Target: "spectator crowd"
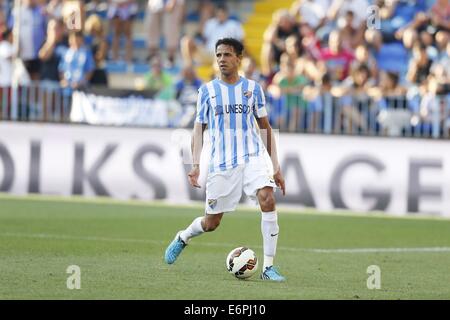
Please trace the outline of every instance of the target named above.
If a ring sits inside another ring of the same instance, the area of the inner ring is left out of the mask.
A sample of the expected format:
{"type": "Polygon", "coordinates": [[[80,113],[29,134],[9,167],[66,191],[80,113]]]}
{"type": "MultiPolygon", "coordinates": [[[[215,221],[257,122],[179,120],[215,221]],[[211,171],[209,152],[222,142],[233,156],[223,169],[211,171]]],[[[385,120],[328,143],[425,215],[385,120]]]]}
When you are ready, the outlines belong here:
{"type": "MultiPolygon", "coordinates": [[[[450,0],[296,0],[291,7],[274,11],[271,23],[264,32],[260,56],[245,55],[242,62],[242,75],[259,81],[265,90],[269,104],[271,121],[278,128],[294,132],[322,130],[328,126],[338,132],[366,132],[370,129],[379,130],[397,115],[392,110],[409,113],[407,124],[430,124],[437,109],[442,115],[441,128],[450,128],[450,0]],[[328,112],[333,122],[328,124],[325,116],[328,112]]],[[[153,90],[159,99],[178,99],[182,104],[191,106],[195,104],[197,90],[203,81],[196,75],[196,67],[206,64],[214,64],[214,44],[221,37],[233,37],[247,42],[239,12],[230,12],[226,1],[198,0],[196,27],[191,33],[186,30],[186,0],[147,0],[143,3],[138,0],[93,0],[84,2],[79,0],[22,0],[21,12],[15,12],[12,0],[0,0],[0,87],[10,86],[13,76],[24,82],[38,80],[47,88],[62,87],[69,96],[73,90],[91,85],[108,86],[108,77],[105,65],[107,60],[133,62],[133,25],[138,14],[145,11],[147,60],[150,70],[143,80],[143,89],[153,90]],[[20,28],[19,53],[14,50],[12,28],[15,18],[20,28]],[[15,55],[22,61],[22,73],[12,75],[12,65],[15,55]],[[175,66],[180,71],[175,75],[167,70],[175,66]]]]}
{"type": "Polygon", "coordinates": [[[450,51],[450,0],[427,1],[379,0],[374,1],[360,0],[298,0],[291,7],[274,12],[272,23],[265,32],[263,48],[261,54],[261,70],[264,77],[269,95],[274,103],[273,121],[292,131],[314,131],[325,123],[319,117],[326,105],[331,106],[332,119],[336,122],[333,127],[336,132],[362,132],[382,130],[395,120],[398,127],[420,124],[421,131],[431,126],[433,112],[441,112],[441,127],[449,131],[450,85],[449,59],[450,51]],[[371,11],[375,20],[370,20],[371,11]],[[408,117],[399,117],[406,112],[408,117]]]}

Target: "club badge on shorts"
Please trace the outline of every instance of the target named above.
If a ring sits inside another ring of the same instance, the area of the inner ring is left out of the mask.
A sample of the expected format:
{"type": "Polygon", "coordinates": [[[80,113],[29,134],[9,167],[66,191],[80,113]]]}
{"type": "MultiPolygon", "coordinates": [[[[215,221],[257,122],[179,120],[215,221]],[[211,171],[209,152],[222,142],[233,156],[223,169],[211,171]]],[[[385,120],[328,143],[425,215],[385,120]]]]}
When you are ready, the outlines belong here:
{"type": "Polygon", "coordinates": [[[217,203],[217,199],[208,199],[208,206],[212,209],[214,209],[217,203]]]}

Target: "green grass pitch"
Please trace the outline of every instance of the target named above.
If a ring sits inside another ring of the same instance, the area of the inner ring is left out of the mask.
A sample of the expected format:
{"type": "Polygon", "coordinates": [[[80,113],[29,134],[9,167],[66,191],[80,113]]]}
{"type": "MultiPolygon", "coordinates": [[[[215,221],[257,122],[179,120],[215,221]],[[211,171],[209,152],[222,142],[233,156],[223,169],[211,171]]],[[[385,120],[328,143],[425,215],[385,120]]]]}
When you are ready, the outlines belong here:
{"type": "Polygon", "coordinates": [[[202,214],[202,206],[176,207],[154,203],[124,202],[102,199],[94,201],[33,197],[17,197],[2,195],[0,199],[0,299],[233,299],[450,299],[450,220],[414,218],[386,218],[377,216],[324,214],[279,210],[280,232],[276,264],[287,278],[286,283],[267,283],[254,276],[247,280],[237,280],[225,270],[225,258],[230,250],[238,246],[247,246],[255,250],[258,257],[263,257],[259,214],[257,210],[241,209],[225,216],[217,230],[194,239],[174,265],[166,265],[163,260],[164,250],[176,232],[189,224],[193,218],[202,214]],[[66,270],[69,265],[78,265],[81,270],[81,290],[68,290],[66,283],[69,275],[66,270]],[[367,267],[375,264],[381,269],[381,289],[367,289],[367,267]]]}

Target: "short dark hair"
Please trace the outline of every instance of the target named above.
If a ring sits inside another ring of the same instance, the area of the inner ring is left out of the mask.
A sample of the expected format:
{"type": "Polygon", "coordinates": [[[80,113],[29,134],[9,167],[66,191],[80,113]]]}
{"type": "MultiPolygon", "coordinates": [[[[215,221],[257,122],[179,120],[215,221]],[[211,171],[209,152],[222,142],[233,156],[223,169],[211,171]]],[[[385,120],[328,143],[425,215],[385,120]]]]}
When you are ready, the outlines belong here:
{"type": "Polygon", "coordinates": [[[394,86],[397,86],[399,82],[399,76],[398,72],[392,71],[387,71],[386,73],[388,77],[394,84],[394,86]]]}
{"type": "Polygon", "coordinates": [[[327,85],[331,84],[332,79],[331,75],[329,71],[328,71],[322,75],[321,80],[322,85],[327,85]]]}
{"type": "Polygon", "coordinates": [[[238,56],[242,55],[244,48],[243,44],[238,40],[233,38],[224,38],[220,39],[216,42],[215,49],[217,51],[218,46],[224,44],[222,45],[227,45],[233,47],[234,50],[237,55],[238,56]]]}
{"type": "Polygon", "coordinates": [[[226,4],[227,3],[221,2],[217,4],[216,9],[217,10],[222,10],[226,12],[228,12],[228,8],[226,4]]]}
{"type": "Polygon", "coordinates": [[[356,66],[355,71],[361,72],[365,72],[370,75],[370,70],[369,66],[365,63],[361,63],[356,66]]]}
{"type": "Polygon", "coordinates": [[[82,31],[78,30],[74,31],[76,30],[72,31],[69,32],[69,37],[74,36],[77,38],[83,38],[84,40],[84,35],[82,31]]]}
{"type": "Polygon", "coordinates": [[[12,32],[12,29],[8,28],[7,28],[3,30],[2,29],[1,35],[1,39],[5,40],[9,37],[12,32]]]}

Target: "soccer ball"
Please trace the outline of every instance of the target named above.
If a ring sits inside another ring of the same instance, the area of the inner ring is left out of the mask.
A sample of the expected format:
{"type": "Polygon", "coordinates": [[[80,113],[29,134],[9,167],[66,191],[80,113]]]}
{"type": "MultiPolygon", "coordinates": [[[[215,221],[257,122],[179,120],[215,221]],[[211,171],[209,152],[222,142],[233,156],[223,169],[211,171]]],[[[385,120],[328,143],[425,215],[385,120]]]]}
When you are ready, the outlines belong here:
{"type": "Polygon", "coordinates": [[[252,276],[257,270],[258,266],[258,260],[256,256],[254,251],[246,247],[239,247],[232,250],[228,255],[226,259],[226,266],[227,270],[237,278],[242,279],[248,278],[252,276]]]}

